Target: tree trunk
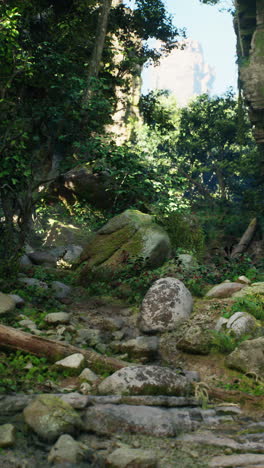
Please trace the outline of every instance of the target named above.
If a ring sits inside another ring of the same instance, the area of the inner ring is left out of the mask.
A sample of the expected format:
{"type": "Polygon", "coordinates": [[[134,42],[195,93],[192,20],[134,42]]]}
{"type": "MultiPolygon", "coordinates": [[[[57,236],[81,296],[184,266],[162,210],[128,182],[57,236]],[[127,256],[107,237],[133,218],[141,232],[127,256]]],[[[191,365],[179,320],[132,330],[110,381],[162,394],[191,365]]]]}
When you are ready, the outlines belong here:
{"type": "Polygon", "coordinates": [[[41,357],[45,357],[49,360],[54,362],[60,359],[68,356],[72,354],[79,353],[83,354],[91,368],[98,372],[98,368],[104,371],[115,371],[132,364],[117,359],[105,356],[88,349],[83,349],[73,346],[30,334],[13,328],[2,325],[0,325],[0,347],[14,350],[18,350],[33,354],[41,357]]]}
{"type": "Polygon", "coordinates": [[[257,226],[257,219],[253,218],[250,223],[248,227],[241,238],[239,242],[234,248],[231,254],[231,258],[235,258],[239,255],[246,251],[246,250],[252,239],[255,233],[257,226]]]}
{"type": "Polygon", "coordinates": [[[100,69],[101,60],[106,38],[108,21],[112,3],[112,0],[101,0],[101,5],[99,13],[94,47],[91,60],[88,71],[87,80],[87,86],[84,92],[82,100],[84,106],[88,104],[91,97],[92,96],[91,81],[92,78],[97,78],[99,73],[100,69]]]}
{"type": "Polygon", "coordinates": [[[218,388],[210,388],[208,391],[208,395],[210,399],[233,403],[238,404],[251,404],[255,406],[263,407],[264,395],[251,395],[247,393],[241,391],[235,390],[226,390],[218,388]]]}

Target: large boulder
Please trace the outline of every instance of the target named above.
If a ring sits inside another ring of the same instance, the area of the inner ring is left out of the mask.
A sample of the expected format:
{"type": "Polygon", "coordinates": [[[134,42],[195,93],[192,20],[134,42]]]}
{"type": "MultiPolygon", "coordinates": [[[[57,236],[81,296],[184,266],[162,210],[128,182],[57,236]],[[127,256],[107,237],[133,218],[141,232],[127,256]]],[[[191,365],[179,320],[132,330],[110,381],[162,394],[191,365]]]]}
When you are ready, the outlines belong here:
{"type": "Polygon", "coordinates": [[[256,339],[251,340],[247,340],[241,343],[226,359],[226,363],[228,367],[235,369],[244,373],[251,373],[263,378],[264,376],[264,336],[256,339]]]}
{"type": "Polygon", "coordinates": [[[148,291],[142,303],[139,319],[139,328],[144,332],[162,332],[175,329],[177,326],[190,317],[192,311],[193,303],[192,297],[190,292],[180,280],[174,278],[168,277],[157,280],[148,291]]]}
{"type": "Polygon", "coordinates": [[[151,267],[157,267],[163,264],[170,252],[170,241],[168,236],[164,229],[155,223],[152,216],[140,212],[136,210],[126,210],[125,212],[113,218],[97,232],[94,238],[88,243],[80,257],[80,264],[85,263],[84,267],[81,264],[80,277],[81,281],[85,283],[87,273],[93,268],[99,267],[114,271],[119,269],[130,260],[139,260],[151,267]]]}
{"type": "Polygon", "coordinates": [[[122,394],[143,395],[174,395],[178,396],[191,394],[193,387],[193,382],[196,376],[194,377],[184,373],[185,372],[178,373],[168,368],[149,365],[151,366],[133,366],[123,368],[108,377],[99,384],[98,389],[99,393],[105,395],[113,394],[118,395],[122,394]]]}
{"type": "Polygon", "coordinates": [[[77,198],[79,200],[84,200],[90,203],[97,208],[102,209],[110,208],[113,204],[114,198],[113,190],[109,190],[112,185],[113,187],[113,180],[110,174],[110,171],[95,171],[92,167],[80,165],[67,172],[62,176],[59,177],[52,186],[54,194],[64,200],[69,204],[74,204],[77,198]]]}

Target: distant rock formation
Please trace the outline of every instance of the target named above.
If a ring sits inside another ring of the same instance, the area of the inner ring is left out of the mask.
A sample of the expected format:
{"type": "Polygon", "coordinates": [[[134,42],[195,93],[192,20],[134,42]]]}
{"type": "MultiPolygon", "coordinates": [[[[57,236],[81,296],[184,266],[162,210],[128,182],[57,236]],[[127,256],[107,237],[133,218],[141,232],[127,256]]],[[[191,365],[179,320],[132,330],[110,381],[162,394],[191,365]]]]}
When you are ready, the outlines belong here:
{"type": "Polygon", "coordinates": [[[264,150],[264,3],[260,0],[236,0],[236,14],[234,22],[237,36],[237,43],[239,70],[239,77],[245,100],[249,110],[249,116],[253,126],[253,130],[256,141],[262,150],[264,150]]]}
{"type": "Polygon", "coordinates": [[[189,39],[182,42],[182,47],[173,50],[168,56],[161,59],[159,67],[150,66],[147,73],[148,77],[148,82],[147,84],[150,89],[165,89],[169,90],[175,95],[180,106],[185,106],[194,97],[201,94],[206,93],[210,94],[215,77],[213,68],[209,65],[205,63],[201,44],[198,41],[189,39]]]}

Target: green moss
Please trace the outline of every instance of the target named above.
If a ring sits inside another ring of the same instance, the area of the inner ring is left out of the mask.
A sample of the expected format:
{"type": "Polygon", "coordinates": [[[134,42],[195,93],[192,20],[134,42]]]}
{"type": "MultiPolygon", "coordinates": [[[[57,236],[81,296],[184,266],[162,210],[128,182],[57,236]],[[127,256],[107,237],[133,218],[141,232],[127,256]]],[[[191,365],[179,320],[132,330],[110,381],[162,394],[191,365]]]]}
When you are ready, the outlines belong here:
{"type": "Polygon", "coordinates": [[[258,30],[256,31],[255,40],[255,46],[256,56],[262,59],[263,59],[264,55],[264,30],[258,30]]]}
{"type": "Polygon", "coordinates": [[[82,255],[82,260],[87,260],[86,269],[102,264],[114,254],[119,249],[120,245],[124,245],[135,233],[135,229],[132,225],[128,224],[117,231],[107,235],[103,234],[98,234],[93,240],[86,248],[82,255]]]}

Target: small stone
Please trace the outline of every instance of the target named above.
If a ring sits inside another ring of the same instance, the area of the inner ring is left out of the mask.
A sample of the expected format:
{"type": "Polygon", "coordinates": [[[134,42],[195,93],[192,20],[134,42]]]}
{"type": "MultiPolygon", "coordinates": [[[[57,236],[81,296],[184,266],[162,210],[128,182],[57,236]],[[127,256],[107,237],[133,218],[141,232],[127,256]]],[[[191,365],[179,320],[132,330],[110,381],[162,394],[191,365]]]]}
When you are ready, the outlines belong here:
{"type": "Polygon", "coordinates": [[[37,327],[36,325],[32,320],[28,319],[23,319],[25,320],[20,320],[18,323],[21,327],[30,329],[30,330],[38,328],[37,327]]]}
{"type": "Polygon", "coordinates": [[[54,312],[56,313],[51,313],[46,315],[45,320],[48,324],[56,325],[57,324],[64,324],[69,322],[70,320],[71,315],[69,313],[63,312],[54,312]]]}
{"type": "Polygon", "coordinates": [[[226,448],[224,452],[226,455],[231,455],[233,452],[231,448],[226,448]]]}
{"type": "Polygon", "coordinates": [[[83,382],[83,384],[82,382],[79,388],[80,392],[84,395],[86,395],[90,394],[92,389],[91,385],[87,382],[83,382]]]}
{"type": "Polygon", "coordinates": [[[157,468],[157,459],[155,454],[151,451],[135,449],[125,448],[118,448],[107,457],[107,463],[113,468],[126,468],[130,467],[145,468],[157,468]]]}
{"type": "Polygon", "coordinates": [[[48,462],[56,464],[59,463],[76,463],[82,460],[85,456],[85,451],[89,450],[87,446],[76,441],[68,434],[64,434],[59,437],[56,443],[52,448],[48,456],[48,462]]]}
{"type": "Polygon", "coordinates": [[[75,374],[79,372],[85,365],[86,361],[84,356],[80,353],[75,353],[59,361],[55,362],[54,366],[58,368],[60,368],[66,370],[66,369],[71,371],[75,374]]]}
{"type": "Polygon", "coordinates": [[[14,445],[15,441],[15,427],[11,424],[5,424],[0,426],[0,448],[10,447],[10,446],[14,445]]]}
{"type": "Polygon", "coordinates": [[[99,377],[91,370],[89,368],[85,368],[81,373],[79,376],[79,378],[81,381],[85,381],[89,383],[93,383],[97,381],[99,377]]]}
{"type": "Polygon", "coordinates": [[[250,285],[251,283],[251,282],[246,276],[242,275],[243,276],[238,276],[240,277],[236,280],[239,282],[243,284],[250,285]]]}
{"type": "Polygon", "coordinates": [[[15,308],[16,304],[13,298],[6,294],[4,294],[0,292],[0,316],[12,312],[15,308]]]}
{"type": "Polygon", "coordinates": [[[140,448],[141,445],[139,441],[138,442],[137,440],[133,442],[132,445],[133,448],[140,448]]]}
{"type": "Polygon", "coordinates": [[[226,406],[222,405],[224,406],[219,406],[215,408],[217,416],[218,415],[239,415],[241,414],[241,410],[239,406],[235,406],[231,405],[226,406]]]}

